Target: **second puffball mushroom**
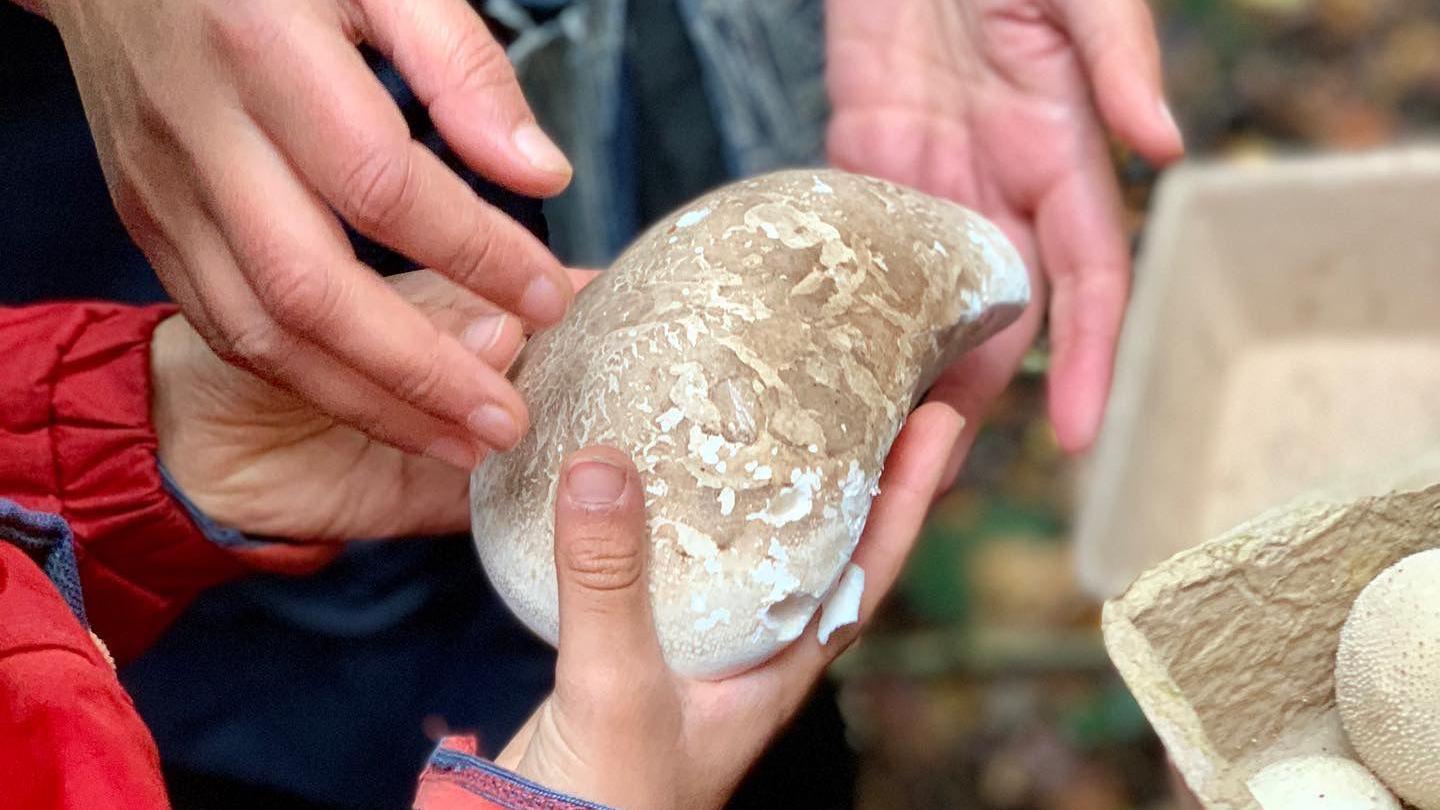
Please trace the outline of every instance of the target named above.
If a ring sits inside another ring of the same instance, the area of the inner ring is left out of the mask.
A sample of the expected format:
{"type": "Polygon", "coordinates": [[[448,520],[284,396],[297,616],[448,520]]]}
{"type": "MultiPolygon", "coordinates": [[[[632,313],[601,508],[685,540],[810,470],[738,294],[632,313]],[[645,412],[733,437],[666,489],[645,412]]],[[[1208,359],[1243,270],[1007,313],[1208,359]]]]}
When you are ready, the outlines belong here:
{"type": "Polygon", "coordinates": [[[1420,810],[1440,810],[1440,548],[1411,555],[1382,572],[1359,594],[1341,632],[1335,667],[1336,701],[1344,729],[1361,760],[1399,797],[1420,810]]]}
{"type": "Polygon", "coordinates": [[[1315,755],[1289,758],[1272,764],[1263,769],[1249,780],[1247,786],[1262,810],[1399,810],[1398,802],[1365,767],[1351,760],[1335,756],[1315,755]]]}

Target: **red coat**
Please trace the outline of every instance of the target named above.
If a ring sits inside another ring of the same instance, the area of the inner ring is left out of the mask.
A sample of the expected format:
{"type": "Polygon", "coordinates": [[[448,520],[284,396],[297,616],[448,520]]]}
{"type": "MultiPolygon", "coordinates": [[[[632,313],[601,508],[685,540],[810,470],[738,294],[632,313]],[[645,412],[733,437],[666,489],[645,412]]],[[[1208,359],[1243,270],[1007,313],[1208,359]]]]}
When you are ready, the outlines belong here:
{"type": "MultiPolygon", "coordinates": [[[[92,631],[121,664],[144,651],[202,590],[254,570],[299,574],[323,565],[333,554],[328,549],[278,543],[242,550],[221,548],[207,539],[165,487],[156,462],[156,440],[149,416],[149,341],[155,326],[174,311],[167,307],[136,308],[106,304],[63,304],[0,310],[0,653],[0,784],[6,806],[30,810],[112,808],[155,810],[168,807],[156,747],[92,631]]],[[[420,780],[415,807],[431,810],[596,807],[530,784],[476,757],[472,740],[448,739],[440,746],[420,780]]]]}

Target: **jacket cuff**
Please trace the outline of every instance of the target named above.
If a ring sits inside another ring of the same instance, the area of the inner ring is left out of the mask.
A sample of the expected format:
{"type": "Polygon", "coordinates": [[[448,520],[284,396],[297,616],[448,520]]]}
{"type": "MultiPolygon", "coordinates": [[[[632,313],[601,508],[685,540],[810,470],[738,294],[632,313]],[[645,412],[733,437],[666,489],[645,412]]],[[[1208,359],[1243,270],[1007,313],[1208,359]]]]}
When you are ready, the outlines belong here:
{"type": "Polygon", "coordinates": [[[452,736],[443,739],[431,756],[421,777],[413,806],[414,810],[612,810],[606,806],[564,795],[512,773],[478,756],[474,739],[470,737],[452,736]]]}
{"type": "MultiPolygon", "coordinates": [[[[143,652],[200,591],[245,574],[253,568],[287,568],[285,556],[254,549],[227,550],[209,540],[167,488],[157,464],[157,441],[150,416],[150,344],[155,327],[175,312],[174,307],[70,303],[0,311],[0,354],[6,355],[6,375],[0,375],[0,431],[0,492],[31,509],[58,515],[68,523],[76,541],[76,557],[91,625],[122,663],[143,652]]],[[[312,557],[331,553],[322,548],[303,550],[312,557]]]]}
{"type": "Polygon", "coordinates": [[[165,490],[185,512],[202,535],[213,544],[227,551],[253,569],[270,573],[297,575],[313,573],[324,567],[343,551],[343,546],[337,543],[294,543],[281,538],[264,538],[253,536],[216,522],[188,497],[170,474],[158,457],[155,462],[165,490]]]}

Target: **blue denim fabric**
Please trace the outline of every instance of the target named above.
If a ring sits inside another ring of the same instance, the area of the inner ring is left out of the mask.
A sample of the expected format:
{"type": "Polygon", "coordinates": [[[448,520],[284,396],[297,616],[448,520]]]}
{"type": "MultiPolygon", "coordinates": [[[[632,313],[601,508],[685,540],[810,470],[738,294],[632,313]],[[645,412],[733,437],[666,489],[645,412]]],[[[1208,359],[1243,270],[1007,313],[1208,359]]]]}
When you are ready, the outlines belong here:
{"type": "Polygon", "coordinates": [[[12,543],[28,554],[52,581],[72,613],[84,627],[90,627],[85,612],[72,534],[67,523],[60,516],[27,510],[13,502],[0,497],[0,542],[12,543]]]}

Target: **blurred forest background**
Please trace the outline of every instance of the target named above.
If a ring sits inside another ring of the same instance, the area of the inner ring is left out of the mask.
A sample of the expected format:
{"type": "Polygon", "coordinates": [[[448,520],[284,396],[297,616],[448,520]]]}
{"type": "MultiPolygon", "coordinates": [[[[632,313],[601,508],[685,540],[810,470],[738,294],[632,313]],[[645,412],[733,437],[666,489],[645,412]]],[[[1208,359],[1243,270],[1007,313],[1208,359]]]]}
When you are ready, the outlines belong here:
{"type": "MultiPolygon", "coordinates": [[[[1033,353],[973,451],[961,486],[939,505],[895,599],[865,642],[836,664],[851,742],[861,753],[861,810],[913,808],[992,808],[996,810],[1154,810],[1185,807],[1174,799],[1161,748],[1104,654],[1098,631],[1099,606],[1082,594],[1073,576],[1068,543],[1075,469],[1058,451],[1044,416],[1044,348],[1033,353]]],[[[1151,0],[1161,34],[1170,96],[1193,158],[1260,161],[1284,152],[1354,151],[1440,134],[1440,0],[1151,0]]],[[[1154,174],[1143,162],[1117,151],[1131,230],[1141,240],[1154,174]]]]}

